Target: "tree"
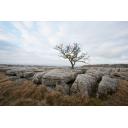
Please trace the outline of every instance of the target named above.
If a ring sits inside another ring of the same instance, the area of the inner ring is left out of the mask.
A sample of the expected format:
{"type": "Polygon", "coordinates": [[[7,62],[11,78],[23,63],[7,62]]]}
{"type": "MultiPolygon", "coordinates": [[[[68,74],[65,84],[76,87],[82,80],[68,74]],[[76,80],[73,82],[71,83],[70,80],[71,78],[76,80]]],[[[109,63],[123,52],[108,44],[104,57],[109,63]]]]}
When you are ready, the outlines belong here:
{"type": "Polygon", "coordinates": [[[60,55],[60,57],[65,58],[63,59],[68,59],[71,64],[72,69],[74,69],[74,67],[77,61],[78,62],[86,63],[86,61],[87,61],[89,57],[87,53],[81,53],[81,51],[80,47],[78,43],[73,43],[75,44],[71,45],[70,44],[65,46],[62,44],[56,45],[55,49],[59,51],[60,55]]]}

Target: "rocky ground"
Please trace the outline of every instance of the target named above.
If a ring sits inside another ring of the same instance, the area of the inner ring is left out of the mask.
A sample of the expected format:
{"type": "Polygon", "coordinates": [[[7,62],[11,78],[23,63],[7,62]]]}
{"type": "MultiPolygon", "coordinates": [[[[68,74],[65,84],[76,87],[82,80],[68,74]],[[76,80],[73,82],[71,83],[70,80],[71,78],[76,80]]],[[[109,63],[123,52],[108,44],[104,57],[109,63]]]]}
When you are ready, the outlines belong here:
{"type": "Polygon", "coordinates": [[[12,65],[0,65],[0,105],[128,105],[128,65],[102,65],[98,66],[94,65],[84,66],[77,68],[73,70],[67,67],[52,67],[34,66],[12,65]]]}

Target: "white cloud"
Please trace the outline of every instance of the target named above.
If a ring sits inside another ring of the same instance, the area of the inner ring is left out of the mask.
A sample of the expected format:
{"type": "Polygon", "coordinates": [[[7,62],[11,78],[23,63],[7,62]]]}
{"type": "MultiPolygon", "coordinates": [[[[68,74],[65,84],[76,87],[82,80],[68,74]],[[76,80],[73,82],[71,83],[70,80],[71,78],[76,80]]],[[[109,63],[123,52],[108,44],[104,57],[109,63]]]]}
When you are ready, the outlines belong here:
{"type": "Polygon", "coordinates": [[[0,40],[8,41],[14,39],[14,36],[5,34],[0,34],[0,40]]]}
{"type": "Polygon", "coordinates": [[[127,44],[128,36],[128,21],[127,23],[119,22],[11,22],[11,24],[17,32],[20,35],[15,35],[10,32],[10,33],[5,30],[0,29],[0,40],[4,40],[9,41],[15,40],[15,43],[20,44],[20,48],[17,48],[17,52],[15,55],[15,51],[9,51],[4,54],[1,53],[0,57],[1,61],[11,63],[13,62],[18,63],[34,64],[57,65],[69,65],[68,61],[64,60],[63,59],[58,57],[58,52],[54,50],[55,45],[59,43],[63,43],[65,44],[77,42],[80,43],[81,48],[83,51],[87,51],[91,57],[89,62],[92,63],[121,63],[119,62],[127,63],[128,49],[128,42],[127,44]]]}
{"type": "Polygon", "coordinates": [[[1,27],[0,29],[0,40],[7,41],[14,40],[15,39],[15,35],[14,35],[10,33],[6,33],[1,27]]]}
{"type": "Polygon", "coordinates": [[[39,35],[47,37],[51,35],[52,33],[52,29],[50,25],[50,23],[46,22],[37,22],[38,33],[39,35]]]}

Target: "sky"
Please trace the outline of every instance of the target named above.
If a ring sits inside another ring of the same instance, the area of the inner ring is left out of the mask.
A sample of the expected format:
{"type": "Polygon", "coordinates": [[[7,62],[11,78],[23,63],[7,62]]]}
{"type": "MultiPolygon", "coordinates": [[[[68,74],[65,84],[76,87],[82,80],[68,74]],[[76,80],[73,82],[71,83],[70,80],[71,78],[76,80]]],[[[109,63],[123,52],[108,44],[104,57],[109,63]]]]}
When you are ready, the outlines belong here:
{"type": "MultiPolygon", "coordinates": [[[[8,21],[0,21],[0,64],[30,64],[34,65],[63,66],[68,66],[71,64],[65,59],[59,57],[59,53],[54,48],[57,44],[63,43],[64,45],[76,43],[79,43],[82,52],[87,52],[90,57],[87,64],[107,64],[124,63],[128,63],[128,22],[106,21],[69,21],[44,21],[36,22],[38,21],[30,22],[26,22],[28,21],[23,22],[19,21],[12,22],[8,21]]],[[[82,65],[81,63],[76,65],[82,65]]]]}

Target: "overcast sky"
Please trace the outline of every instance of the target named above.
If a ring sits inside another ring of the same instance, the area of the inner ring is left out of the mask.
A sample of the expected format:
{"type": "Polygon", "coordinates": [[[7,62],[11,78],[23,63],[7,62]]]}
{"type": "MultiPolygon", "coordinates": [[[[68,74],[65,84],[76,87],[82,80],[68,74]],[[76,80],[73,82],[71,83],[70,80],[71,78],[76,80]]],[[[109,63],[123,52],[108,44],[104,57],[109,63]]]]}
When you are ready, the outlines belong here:
{"type": "Polygon", "coordinates": [[[58,53],[54,48],[56,44],[62,43],[67,44],[76,42],[80,44],[82,51],[88,52],[90,57],[89,64],[120,63],[128,63],[128,22],[93,22],[95,21],[89,22],[61,22],[56,22],[0,22],[0,63],[5,64],[28,64],[51,65],[69,65],[69,62],[61,58],[59,58],[58,53]]]}

